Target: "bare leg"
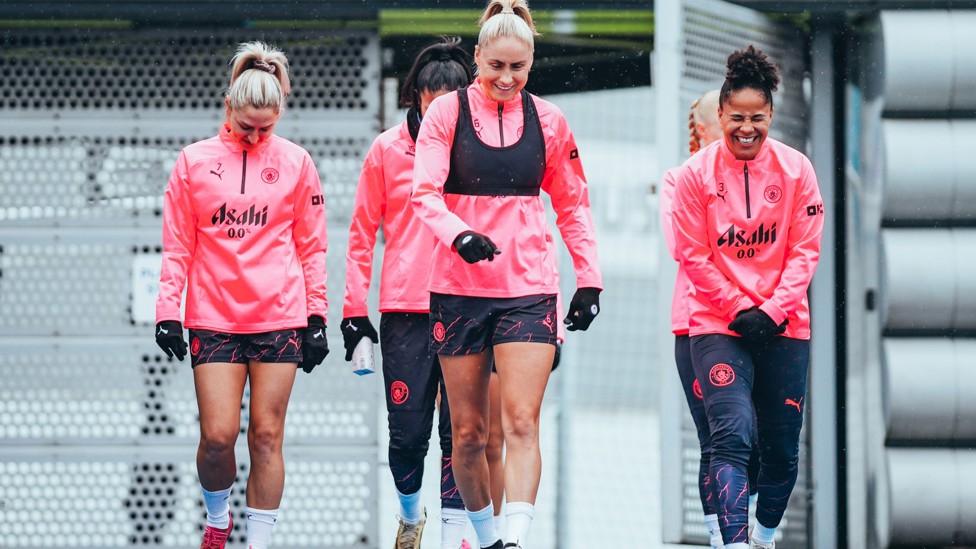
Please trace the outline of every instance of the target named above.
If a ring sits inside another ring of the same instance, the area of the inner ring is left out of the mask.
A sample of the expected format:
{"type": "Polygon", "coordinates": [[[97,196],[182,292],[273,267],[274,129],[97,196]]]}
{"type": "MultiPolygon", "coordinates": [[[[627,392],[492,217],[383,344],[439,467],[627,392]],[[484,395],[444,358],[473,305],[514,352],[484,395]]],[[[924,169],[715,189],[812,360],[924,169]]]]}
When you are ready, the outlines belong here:
{"type": "Polygon", "coordinates": [[[542,400],[551,370],[555,349],[552,344],[515,342],[500,344],[494,347],[495,360],[501,388],[501,408],[506,447],[505,472],[505,486],[508,501],[534,504],[541,477],[541,454],[539,444],[539,419],[542,400]]]}
{"type": "Polygon", "coordinates": [[[224,363],[209,363],[199,365],[193,369],[193,374],[200,420],[200,440],[197,453],[197,469],[202,487],[210,492],[226,489],[232,485],[236,476],[236,462],[234,447],[240,431],[240,412],[247,372],[246,366],[242,364],[224,363]]]}
{"type": "Polygon", "coordinates": [[[252,361],[249,366],[251,391],[250,408],[251,413],[248,431],[248,447],[251,464],[247,488],[247,502],[250,507],[267,510],[279,509],[285,476],[282,448],[286,412],[298,365],[294,363],[267,363],[252,361]]]}
{"type": "Polygon", "coordinates": [[[503,456],[504,448],[504,434],[502,429],[501,410],[501,394],[500,384],[497,373],[492,373],[490,379],[489,398],[490,402],[489,409],[489,432],[486,453],[490,477],[490,493],[494,508],[494,515],[497,516],[501,513],[505,484],[503,456]]]}
{"type": "Polygon", "coordinates": [[[489,473],[485,451],[488,435],[488,422],[489,406],[488,393],[490,370],[488,358],[490,354],[486,351],[478,354],[458,356],[448,355],[439,355],[450,405],[453,445],[453,468],[455,479],[467,509],[476,510],[485,508],[490,504],[489,473]]]}

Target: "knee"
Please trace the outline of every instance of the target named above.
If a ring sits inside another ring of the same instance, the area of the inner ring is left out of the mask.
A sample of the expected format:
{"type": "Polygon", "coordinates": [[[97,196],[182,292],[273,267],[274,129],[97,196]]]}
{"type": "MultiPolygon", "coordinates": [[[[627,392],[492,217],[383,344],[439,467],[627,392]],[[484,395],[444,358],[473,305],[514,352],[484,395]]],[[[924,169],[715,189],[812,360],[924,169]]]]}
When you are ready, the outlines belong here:
{"type": "Polygon", "coordinates": [[[539,425],[538,414],[531,410],[518,410],[513,413],[508,414],[506,418],[505,435],[505,440],[511,445],[519,444],[524,445],[533,445],[538,443],[539,425]]]}
{"type": "Polygon", "coordinates": [[[248,447],[252,460],[261,459],[265,459],[281,452],[282,433],[280,429],[259,426],[254,424],[250,424],[248,432],[248,447]]]}
{"type": "Polygon", "coordinates": [[[503,434],[499,432],[500,433],[493,433],[488,438],[485,450],[486,457],[489,462],[497,461],[501,461],[503,454],[503,445],[504,441],[503,434]]]}
{"type": "Polygon", "coordinates": [[[481,454],[485,452],[487,441],[487,431],[483,424],[475,423],[455,425],[452,433],[453,449],[453,455],[456,457],[460,455],[468,456],[481,454]]]}
{"type": "Polygon", "coordinates": [[[766,464],[789,467],[797,466],[798,460],[800,425],[780,424],[764,425],[759,429],[759,453],[761,461],[766,464]]]}
{"type": "Polygon", "coordinates": [[[406,457],[419,456],[421,460],[428,453],[432,425],[428,420],[430,414],[412,413],[406,413],[392,414],[388,415],[390,440],[389,445],[391,453],[406,457]]]}
{"type": "Polygon", "coordinates": [[[748,461],[755,442],[752,429],[752,416],[747,414],[730,414],[730,415],[717,418],[712,422],[713,428],[710,434],[710,439],[707,448],[703,448],[703,453],[745,466],[748,461]]]}
{"type": "Polygon", "coordinates": [[[209,459],[217,459],[234,452],[234,449],[238,435],[238,430],[217,429],[213,430],[201,430],[200,449],[204,456],[209,459]]]}

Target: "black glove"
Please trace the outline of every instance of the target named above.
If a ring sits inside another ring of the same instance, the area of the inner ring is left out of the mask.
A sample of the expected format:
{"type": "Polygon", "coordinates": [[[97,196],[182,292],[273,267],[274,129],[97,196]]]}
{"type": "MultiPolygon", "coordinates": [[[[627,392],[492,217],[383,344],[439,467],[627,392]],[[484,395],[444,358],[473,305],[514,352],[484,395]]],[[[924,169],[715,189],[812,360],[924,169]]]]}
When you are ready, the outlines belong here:
{"type": "Polygon", "coordinates": [[[166,353],[167,357],[171,358],[175,355],[178,360],[182,361],[186,355],[187,348],[187,344],[183,336],[183,328],[180,321],[162,321],[156,324],[155,340],[158,346],[166,353]]]}
{"type": "Polygon", "coordinates": [[[303,354],[303,359],[299,366],[307,373],[310,373],[313,369],[325,359],[329,352],[327,339],[325,331],[326,325],[323,317],[316,315],[308,316],[308,326],[305,331],[302,350],[303,354]]]}
{"type": "Polygon", "coordinates": [[[560,362],[562,342],[557,340],[555,345],[555,349],[553,361],[551,371],[553,371],[558,368],[560,362]]]}
{"type": "Polygon", "coordinates": [[[354,349],[362,338],[367,337],[375,343],[378,343],[378,334],[367,316],[349,317],[343,319],[340,325],[340,330],[342,334],[345,351],[345,361],[351,361],[354,349]]]}
{"type": "Polygon", "coordinates": [[[755,306],[750,308],[740,311],[732,322],[728,326],[729,329],[734,331],[747,340],[758,343],[766,341],[777,335],[784,333],[788,320],[777,326],[773,320],[762,310],[755,306]]]}
{"type": "Polygon", "coordinates": [[[458,235],[453,242],[453,246],[459,255],[467,262],[472,264],[486,259],[493,262],[494,255],[501,253],[495,245],[488,237],[472,231],[465,231],[458,235]]]}
{"type": "Polygon", "coordinates": [[[567,316],[564,321],[567,326],[567,330],[572,331],[581,330],[586,331],[594,319],[600,313],[599,302],[599,295],[602,290],[597,288],[584,287],[577,289],[571,301],[567,316]]]}

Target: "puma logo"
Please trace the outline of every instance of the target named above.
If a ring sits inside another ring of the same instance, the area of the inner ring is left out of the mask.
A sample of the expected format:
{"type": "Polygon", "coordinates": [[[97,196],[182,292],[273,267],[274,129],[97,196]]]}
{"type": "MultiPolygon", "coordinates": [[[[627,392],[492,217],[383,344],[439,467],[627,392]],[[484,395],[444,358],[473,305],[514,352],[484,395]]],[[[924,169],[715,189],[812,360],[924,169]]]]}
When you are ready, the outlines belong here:
{"type": "Polygon", "coordinates": [[[347,328],[355,332],[359,330],[358,329],[353,323],[351,319],[350,319],[347,324],[346,328],[347,328]]]}
{"type": "Polygon", "coordinates": [[[785,401],[785,405],[797,407],[798,412],[802,412],[801,408],[803,400],[803,396],[797,401],[792,400],[794,399],[787,398],[785,401]]]}
{"type": "Polygon", "coordinates": [[[321,338],[324,336],[323,332],[324,331],[320,329],[315,333],[313,334],[313,338],[318,339],[316,338],[321,338]]]}
{"type": "Polygon", "coordinates": [[[221,169],[222,165],[222,163],[218,162],[217,167],[216,170],[210,169],[210,173],[217,176],[222,182],[222,176],[223,170],[221,169]],[[219,172],[215,171],[220,170],[219,172]]]}
{"type": "Polygon", "coordinates": [[[717,197],[722,199],[724,203],[725,201],[726,203],[726,199],[725,197],[727,194],[727,192],[723,193],[716,192],[716,195],[717,197]]]}

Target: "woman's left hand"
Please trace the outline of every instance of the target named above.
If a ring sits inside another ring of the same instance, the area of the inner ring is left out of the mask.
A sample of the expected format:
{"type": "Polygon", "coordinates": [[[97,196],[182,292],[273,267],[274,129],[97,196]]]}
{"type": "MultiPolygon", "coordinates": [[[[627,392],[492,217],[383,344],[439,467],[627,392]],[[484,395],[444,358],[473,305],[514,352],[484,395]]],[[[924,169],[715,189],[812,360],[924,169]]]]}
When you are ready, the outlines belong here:
{"type": "Polygon", "coordinates": [[[313,369],[325,359],[329,352],[327,338],[325,333],[326,327],[323,317],[317,315],[313,315],[308,318],[308,326],[305,331],[302,349],[303,355],[303,359],[299,366],[307,373],[310,373],[313,369]]]}

